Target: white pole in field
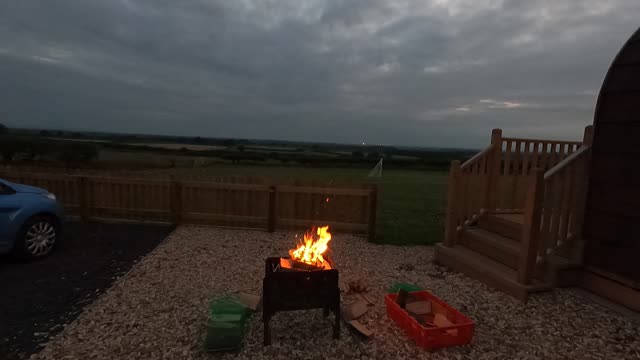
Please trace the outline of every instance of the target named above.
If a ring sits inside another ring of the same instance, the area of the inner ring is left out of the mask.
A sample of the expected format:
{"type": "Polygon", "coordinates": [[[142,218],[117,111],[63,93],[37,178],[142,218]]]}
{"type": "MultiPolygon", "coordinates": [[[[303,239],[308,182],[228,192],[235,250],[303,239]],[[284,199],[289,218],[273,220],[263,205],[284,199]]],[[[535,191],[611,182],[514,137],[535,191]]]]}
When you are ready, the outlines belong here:
{"type": "Polygon", "coordinates": [[[380,158],[379,162],[376,164],[369,174],[368,177],[382,177],[383,159],[384,158],[380,158]]]}

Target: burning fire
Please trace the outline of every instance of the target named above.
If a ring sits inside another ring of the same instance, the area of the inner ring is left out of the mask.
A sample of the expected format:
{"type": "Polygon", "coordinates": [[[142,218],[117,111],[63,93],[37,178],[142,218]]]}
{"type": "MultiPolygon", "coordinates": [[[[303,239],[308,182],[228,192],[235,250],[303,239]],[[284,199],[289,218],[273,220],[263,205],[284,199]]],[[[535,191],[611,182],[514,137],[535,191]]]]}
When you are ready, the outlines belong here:
{"type": "Polygon", "coordinates": [[[296,249],[289,250],[289,254],[291,259],[325,269],[331,269],[329,262],[324,259],[323,255],[328,249],[328,244],[331,239],[331,234],[328,230],[330,226],[325,226],[323,227],[318,227],[314,235],[314,230],[304,233],[304,239],[296,249]]]}

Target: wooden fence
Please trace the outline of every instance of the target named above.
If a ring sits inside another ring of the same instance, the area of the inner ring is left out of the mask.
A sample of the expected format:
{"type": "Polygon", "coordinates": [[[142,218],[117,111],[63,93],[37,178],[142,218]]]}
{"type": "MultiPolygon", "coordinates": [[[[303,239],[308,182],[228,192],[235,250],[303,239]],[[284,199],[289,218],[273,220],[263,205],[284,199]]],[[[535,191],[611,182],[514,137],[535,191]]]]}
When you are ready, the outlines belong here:
{"type": "Polygon", "coordinates": [[[279,229],[296,229],[307,228],[312,225],[330,225],[335,231],[367,234],[371,240],[375,237],[377,200],[377,187],[371,186],[356,188],[332,187],[325,185],[316,186],[259,184],[245,183],[239,178],[233,178],[234,183],[229,182],[196,180],[188,178],[143,178],[15,172],[0,172],[0,177],[13,182],[41,187],[55,194],[64,206],[67,213],[87,219],[116,219],[138,221],[166,222],[177,224],[195,224],[264,229],[271,231],[279,229]]]}

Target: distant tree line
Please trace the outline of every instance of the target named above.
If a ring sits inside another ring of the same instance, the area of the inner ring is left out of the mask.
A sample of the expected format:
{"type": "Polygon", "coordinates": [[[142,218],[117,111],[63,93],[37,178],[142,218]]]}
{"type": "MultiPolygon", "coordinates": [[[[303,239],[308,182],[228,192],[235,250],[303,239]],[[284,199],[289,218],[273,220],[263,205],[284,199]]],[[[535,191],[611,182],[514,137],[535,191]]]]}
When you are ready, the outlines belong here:
{"type": "Polygon", "coordinates": [[[257,164],[276,163],[295,166],[330,167],[372,167],[383,157],[385,168],[431,169],[448,169],[452,160],[466,160],[476,152],[472,150],[441,150],[397,148],[392,146],[329,144],[315,144],[291,142],[264,141],[241,139],[214,139],[198,137],[193,138],[149,135],[87,133],[51,130],[8,129],[0,123],[0,134],[4,138],[0,142],[0,156],[5,163],[20,160],[52,160],[62,162],[68,165],[85,165],[96,158],[101,148],[135,152],[152,152],[156,154],[217,158],[233,164],[257,164]],[[153,143],[172,143],[215,145],[222,147],[203,150],[190,149],[186,146],[178,148],[155,147],[153,143]],[[67,139],[93,139],[108,140],[104,142],[75,141],[67,139]]]}
{"type": "Polygon", "coordinates": [[[452,160],[465,160],[471,157],[475,152],[462,150],[440,151],[388,151],[382,148],[370,148],[368,153],[357,149],[350,153],[341,153],[333,151],[321,151],[317,148],[311,149],[292,148],[291,151],[283,149],[276,151],[268,151],[269,148],[239,145],[224,149],[193,150],[186,147],[175,149],[158,147],[140,144],[126,144],[114,142],[101,143],[101,147],[129,151],[145,151],[168,155],[178,155],[217,158],[235,164],[243,164],[275,162],[283,164],[319,167],[372,167],[383,157],[385,168],[402,168],[443,170],[448,169],[452,160]]]}
{"type": "Polygon", "coordinates": [[[72,166],[81,165],[88,163],[95,159],[100,151],[96,144],[89,143],[56,141],[54,140],[31,137],[8,135],[4,135],[0,141],[0,155],[4,163],[10,163],[18,160],[25,161],[44,160],[56,160],[72,166]]]}

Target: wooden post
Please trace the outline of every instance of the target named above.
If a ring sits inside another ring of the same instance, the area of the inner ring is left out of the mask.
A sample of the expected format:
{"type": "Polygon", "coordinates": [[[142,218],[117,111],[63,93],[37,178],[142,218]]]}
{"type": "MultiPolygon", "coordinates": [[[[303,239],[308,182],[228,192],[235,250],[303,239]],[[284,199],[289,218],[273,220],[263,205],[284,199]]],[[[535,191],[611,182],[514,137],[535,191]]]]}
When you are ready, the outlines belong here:
{"type": "MultiPolygon", "coordinates": [[[[584,241],[583,236],[584,224],[584,220],[586,209],[586,200],[588,189],[592,151],[591,149],[582,161],[582,166],[578,165],[576,183],[576,196],[574,217],[575,219],[573,223],[575,227],[573,230],[573,245],[570,255],[571,259],[579,263],[583,262],[584,252],[584,241]]],[[[588,125],[585,129],[583,140],[584,145],[593,146],[593,125],[588,125]]]]}
{"type": "Polygon", "coordinates": [[[456,208],[458,192],[458,181],[460,174],[460,160],[453,160],[451,165],[448,182],[447,210],[446,215],[445,240],[444,245],[450,247],[455,245],[457,237],[457,225],[458,212],[456,208]]]}
{"type": "Polygon", "coordinates": [[[268,216],[268,221],[267,228],[268,232],[275,232],[277,225],[277,186],[270,186],[269,193],[268,216]]]}
{"type": "Polygon", "coordinates": [[[491,143],[493,150],[489,156],[488,175],[485,199],[485,209],[490,213],[496,210],[498,202],[498,196],[502,155],[502,129],[492,129],[491,143]]]}
{"type": "Polygon", "coordinates": [[[594,132],[593,125],[589,125],[585,127],[583,139],[583,145],[587,145],[589,146],[593,144],[593,140],[594,132]]]}
{"type": "Polygon", "coordinates": [[[377,198],[378,188],[376,184],[374,184],[371,189],[369,196],[369,208],[368,231],[368,241],[372,243],[375,239],[376,233],[377,208],[377,198]]]}
{"type": "Polygon", "coordinates": [[[181,222],[182,218],[182,213],[183,209],[182,198],[183,185],[176,177],[172,175],[170,179],[170,207],[172,219],[173,224],[177,225],[181,222]]]}
{"type": "Polygon", "coordinates": [[[85,176],[78,177],[79,193],[79,213],[82,220],[85,221],[89,218],[89,179],[85,176]]]}
{"type": "Polygon", "coordinates": [[[527,199],[525,205],[524,221],[519,263],[518,268],[518,281],[523,284],[529,284],[533,278],[538,252],[540,229],[540,222],[544,193],[544,170],[539,168],[535,168],[528,188],[527,199]]]}

